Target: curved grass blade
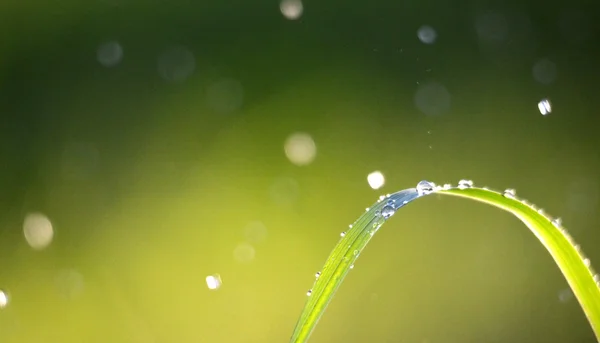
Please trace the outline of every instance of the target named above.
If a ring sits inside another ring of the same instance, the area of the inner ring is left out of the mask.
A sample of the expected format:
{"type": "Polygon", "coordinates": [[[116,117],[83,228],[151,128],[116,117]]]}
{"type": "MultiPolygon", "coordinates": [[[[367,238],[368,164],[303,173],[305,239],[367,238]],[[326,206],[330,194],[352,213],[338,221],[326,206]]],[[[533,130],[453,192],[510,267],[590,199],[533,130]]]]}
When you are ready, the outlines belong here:
{"type": "Polygon", "coordinates": [[[472,182],[461,180],[458,187],[447,185],[440,187],[426,181],[421,181],[416,188],[407,189],[387,196],[383,196],[354,223],[347,232],[342,233],[342,238],[330,254],[322,271],[316,274],[317,279],[312,290],[308,292],[309,298],[297,323],[290,341],[292,343],[302,343],[306,342],[344,278],[364,248],[383,223],[401,207],[413,200],[428,194],[435,193],[463,197],[489,204],[509,212],[524,222],[527,226],[547,249],[562,272],[582,307],[598,340],[600,341],[600,277],[591,270],[589,259],[585,258],[566,230],[561,225],[559,219],[551,219],[533,206],[516,198],[513,190],[507,190],[502,194],[486,189],[472,187],[472,182]]]}
{"type": "Polygon", "coordinates": [[[321,272],[316,273],[317,279],[312,289],[307,292],[309,297],[298,321],[290,342],[306,342],[330,301],[345,277],[364,248],[383,223],[401,207],[420,196],[419,192],[414,187],[389,195],[383,196],[351,225],[347,231],[340,233],[342,237],[329,256],[321,272]]]}

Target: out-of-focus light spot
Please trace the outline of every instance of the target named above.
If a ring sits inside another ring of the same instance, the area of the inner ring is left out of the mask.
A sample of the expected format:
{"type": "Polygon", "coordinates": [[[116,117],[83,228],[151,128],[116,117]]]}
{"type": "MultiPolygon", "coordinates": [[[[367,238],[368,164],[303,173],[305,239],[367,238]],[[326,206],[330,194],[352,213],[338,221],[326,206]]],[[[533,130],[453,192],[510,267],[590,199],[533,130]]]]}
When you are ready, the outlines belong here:
{"type": "Polygon", "coordinates": [[[385,181],[384,175],[379,171],[375,171],[369,174],[368,173],[367,179],[369,186],[373,189],[378,189],[382,187],[384,185],[385,181]]]}
{"type": "Polygon", "coordinates": [[[104,43],[99,46],[96,53],[98,62],[105,67],[114,67],[120,63],[123,57],[123,49],[121,45],[116,41],[110,41],[104,43]]]}
{"type": "Polygon", "coordinates": [[[4,291],[0,290],[0,309],[3,308],[5,308],[8,304],[8,296],[4,291]]]}
{"type": "Polygon", "coordinates": [[[167,81],[176,83],[184,81],[192,75],[196,67],[196,62],[194,54],[186,48],[182,46],[176,46],[168,49],[159,55],[157,62],[158,71],[162,78],[167,81]]]}
{"type": "Polygon", "coordinates": [[[59,295],[67,299],[73,299],[77,297],[83,293],[84,287],[84,278],[82,274],[75,270],[71,269],[66,269],[58,272],[55,277],[54,281],[59,295]]]}
{"type": "Polygon", "coordinates": [[[558,292],[558,297],[560,302],[565,303],[569,301],[573,298],[573,294],[571,289],[569,288],[568,288],[558,292]]]}
{"type": "Polygon", "coordinates": [[[420,41],[426,44],[432,44],[435,42],[437,38],[437,34],[435,30],[430,26],[424,25],[419,28],[417,32],[417,35],[420,41]]]}
{"type": "Polygon", "coordinates": [[[567,205],[571,211],[580,215],[589,213],[593,213],[597,210],[600,200],[600,185],[594,178],[584,177],[578,177],[566,185],[567,199],[567,205]]]}
{"type": "Polygon", "coordinates": [[[280,10],[284,17],[290,20],[294,20],[298,19],[302,16],[303,10],[303,4],[301,0],[282,0],[280,3],[280,10]]]}
{"type": "Polygon", "coordinates": [[[490,12],[478,15],[475,21],[475,28],[479,38],[485,41],[493,41],[497,42],[502,41],[506,39],[508,34],[508,21],[502,13],[494,12],[490,12]]]}
{"type": "Polygon", "coordinates": [[[284,145],[284,148],[286,155],[291,162],[299,166],[309,165],[314,159],[316,155],[316,147],[315,143],[310,135],[305,133],[294,133],[287,138],[284,145]]]}
{"type": "Polygon", "coordinates": [[[222,284],[222,282],[221,278],[219,274],[213,274],[215,275],[210,275],[206,277],[206,281],[207,287],[211,290],[216,290],[220,288],[222,284]]]}
{"type": "Polygon", "coordinates": [[[557,72],[556,64],[551,61],[547,59],[541,59],[534,64],[532,71],[533,76],[536,81],[542,84],[548,85],[552,83],[556,78],[557,72]]]}
{"type": "Polygon", "coordinates": [[[295,179],[287,177],[280,177],[275,180],[271,185],[269,190],[270,196],[274,203],[283,206],[289,206],[294,204],[299,196],[300,188],[298,183],[295,179]]]}
{"type": "Polygon", "coordinates": [[[574,9],[561,12],[558,25],[564,39],[573,44],[580,45],[585,43],[593,39],[596,31],[594,28],[594,22],[593,18],[589,12],[586,12],[580,9],[574,9]]]}
{"type": "Polygon", "coordinates": [[[227,78],[224,78],[217,81],[208,87],[206,95],[208,105],[214,110],[218,112],[228,113],[237,110],[242,106],[244,97],[244,90],[240,82],[236,80],[227,78]]]}
{"type": "Polygon", "coordinates": [[[255,253],[256,253],[254,248],[251,244],[244,242],[239,244],[238,244],[234,250],[233,254],[236,261],[242,263],[249,263],[253,261],[255,257],[255,253]]]}
{"type": "Polygon", "coordinates": [[[548,99],[542,99],[538,104],[538,108],[541,114],[544,115],[551,113],[551,105],[548,99]]]}
{"type": "Polygon", "coordinates": [[[62,157],[62,174],[65,179],[74,180],[84,180],[90,177],[96,170],[99,159],[99,152],[92,144],[86,143],[71,143],[64,149],[62,157]]]}
{"type": "Polygon", "coordinates": [[[267,235],[267,228],[262,222],[258,221],[253,221],[248,224],[244,229],[245,236],[248,241],[252,243],[261,243],[266,239],[267,235]]]}
{"type": "Polygon", "coordinates": [[[52,241],[54,233],[51,221],[44,215],[40,213],[31,213],[26,215],[23,226],[24,235],[27,242],[33,249],[40,250],[46,248],[52,241]]]}
{"type": "Polygon", "coordinates": [[[414,101],[417,108],[423,113],[428,116],[438,116],[443,114],[449,110],[451,105],[451,96],[447,89],[442,84],[435,82],[426,83],[420,84],[414,96],[414,101]]]}

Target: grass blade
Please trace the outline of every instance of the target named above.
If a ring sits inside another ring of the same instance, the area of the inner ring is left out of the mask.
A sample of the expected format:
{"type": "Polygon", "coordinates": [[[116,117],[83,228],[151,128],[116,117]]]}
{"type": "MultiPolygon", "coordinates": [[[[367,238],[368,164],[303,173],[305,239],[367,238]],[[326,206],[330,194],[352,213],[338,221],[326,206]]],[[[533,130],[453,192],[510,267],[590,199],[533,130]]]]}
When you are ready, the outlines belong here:
{"type": "Polygon", "coordinates": [[[516,198],[514,191],[508,190],[501,194],[491,190],[472,187],[472,182],[461,180],[458,187],[445,186],[440,188],[427,181],[421,181],[416,187],[382,197],[358,219],[342,237],[329,256],[322,271],[316,275],[317,279],[312,290],[307,293],[309,297],[298,321],[290,341],[292,343],[302,343],[306,342],[336,291],[364,248],[383,223],[401,207],[422,196],[434,193],[462,197],[486,203],[512,213],[525,224],[546,248],[562,272],[582,307],[587,318],[600,343],[600,277],[591,269],[589,259],[585,258],[579,248],[557,219],[552,219],[524,201],[516,198]]]}

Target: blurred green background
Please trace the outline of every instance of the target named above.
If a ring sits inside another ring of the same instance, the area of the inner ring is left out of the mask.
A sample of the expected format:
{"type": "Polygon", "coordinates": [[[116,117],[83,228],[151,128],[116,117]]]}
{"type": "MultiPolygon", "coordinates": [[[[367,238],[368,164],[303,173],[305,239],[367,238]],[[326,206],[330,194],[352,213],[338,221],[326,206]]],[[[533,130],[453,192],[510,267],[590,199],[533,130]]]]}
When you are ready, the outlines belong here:
{"type": "MultiPolygon", "coordinates": [[[[423,1],[224,1],[60,0],[49,2],[6,0],[0,4],[0,324],[0,343],[140,342],[287,342],[318,271],[343,230],[381,195],[414,186],[422,179],[454,184],[463,177],[496,189],[509,188],[562,220],[593,262],[599,260],[600,140],[598,136],[599,8],[593,1],[457,2],[423,1]],[[385,176],[385,185],[374,191],[366,177],[377,170],[385,176]],[[547,98],[552,112],[542,116],[537,104],[547,98]],[[222,285],[209,290],[206,278],[219,275],[222,285]]],[[[526,227],[506,213],[466,200],[430,197],[402,209],[375,238],[337,294],[313,334],[310,342],[511,342],[594,342],[593,332],[553,260],[526,227]]]]}

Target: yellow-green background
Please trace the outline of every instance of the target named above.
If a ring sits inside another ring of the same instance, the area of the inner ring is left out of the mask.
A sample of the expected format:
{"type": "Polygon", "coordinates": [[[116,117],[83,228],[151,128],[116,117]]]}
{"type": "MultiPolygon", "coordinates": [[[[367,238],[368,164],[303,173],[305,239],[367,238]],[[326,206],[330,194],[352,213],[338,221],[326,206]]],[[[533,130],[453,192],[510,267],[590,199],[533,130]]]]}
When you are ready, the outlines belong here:
{"type": "MultiPolygon", "coordinates": [[[[588,1],[551,2],[331,1],[305,1],[302,19],[290,22],[280,14],[278,1],[132,1],[110,0],[44,2],[5,0],[0,5],[0,288],[10,295],[10,304],[0,311],[0,342],[39,343],[104,342],[287,342],[304,303],[306,292],[344,228],[381,194],[415,186],[421,178],[442,183],[468,178],[480,186],[516,188],[517,193],[561,218],[593,262],[599,261],[600,140],[598,136],[598,6],[588,1]],[[157,72],[157,55],[173,44],[187,47],[196,56],[196,72],[182,84],[164,82],[157,72]],[[242,109],[225,115],[211,110],[205,102],[206,86],[219,77],[236,78],[245,89],[242,109]],[[419,84],[433,80],[445,85],[453,97],[450,112],[428,118],[415,107],[413,98],[419,84]],[[478,41],[474,24],[478,16],[491,9],[510,18],[508,37],[493,53],[478,41]],[[21,229],[25,214],[41,210],[54,222],[55,239],[48,249],[34,252],[26,243],[21,229]],[[75,143],[95,147],[98,157],[87,178],[74,180],[63,177],[65,149],[75,143]],[[287,160],[282,146],[287,136],[299,130],[313,135],[318,155],[311,165],[298,168],[287,160]],[[262,221],[269,232],[251,264],[239,264],[232,255],[236,245],[245,240],[244,227],[251,221],[262,221]],[[114,38],[124,49],[123,61],[114,68],[103,68],[96,60],[97,45],[114,38]],[[557,79],[552,85],[541,85],[532,78],[532,65],[543,57],[557,63],[557,79]],[[64,270],[76,270],[84,279],[83,289],[77,295],[56,285],[56,277],[64,270]],[[282,204],[270,194],[273,183],[291,177],[299,185],[282,204]],[[425,23],[437,29],[438,39],[432,46],[419,42],[415,31],[425,23]],[[370,190],[365,176],[380,169],[388,181],[382,190],[370,190]],[[207,290],[205,276],[219,272],[224,283],[218,291],[207,290]],[[542,117],[536,103],[546,96],[552,101],[553,113],[542,117]]],[[[507,214],[466,200],[429,197],[402,209],[378,234],[338,292],[312,337],[312,342],[511,342],[593,342],[593,335],[576,301],[563,291],[567,285],[547,253],[525,226],[507,214]]]]}

